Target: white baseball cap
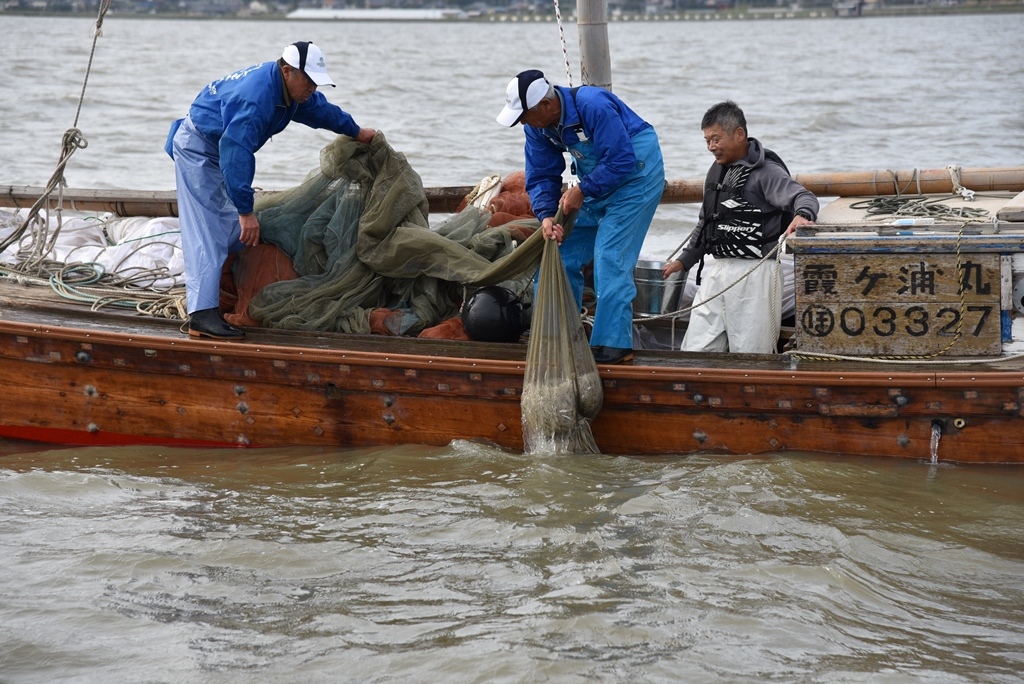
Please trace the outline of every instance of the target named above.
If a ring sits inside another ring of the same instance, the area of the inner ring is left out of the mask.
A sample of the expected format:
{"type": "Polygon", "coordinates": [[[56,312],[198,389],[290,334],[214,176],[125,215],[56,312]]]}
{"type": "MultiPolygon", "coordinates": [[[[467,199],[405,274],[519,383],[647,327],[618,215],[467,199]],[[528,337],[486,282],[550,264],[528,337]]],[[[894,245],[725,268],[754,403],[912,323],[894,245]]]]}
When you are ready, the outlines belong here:
{"type": "Polygon", "coordinates": [[[283,51],[282,58],[287,64],[302,71],[318,86],[336,85],[327,73],[326,62],[323,52],[313,42],[301,41],[287,46],[283,51]]]}
{"type": "Polygon", "coordinates": [[[519,123],[524,113],[538,104],[546,95],[549,89],[549,84],[541,71],[533,69],[521,72],[509,82],[506,92],[506,102],[503,109],[496,118],[497,122],[504,126],[511,127],[519,123]]]}

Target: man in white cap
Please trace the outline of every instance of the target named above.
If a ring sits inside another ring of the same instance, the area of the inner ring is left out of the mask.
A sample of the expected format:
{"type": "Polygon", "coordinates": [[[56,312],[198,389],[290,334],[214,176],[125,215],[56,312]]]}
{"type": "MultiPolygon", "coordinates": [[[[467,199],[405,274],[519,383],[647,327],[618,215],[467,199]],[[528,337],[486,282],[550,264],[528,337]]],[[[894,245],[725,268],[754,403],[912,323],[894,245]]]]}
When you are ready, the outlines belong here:
{"type": "Polygon", "coordinates": [[[255,152],[293,120],[311,127],[330,130],[368,144],[375,136],[375,130],[359,127],[350,115],[328,101],[316,88],[335,85],[327,72],[325,56],[315,44],[303,41],[286,46],[280,59],[248,67],[208,84],[193,101],[187,117],[173,122],[164,148],[175,161],[177,195],[186,284],[186,301],[190,336],[220,339],[241,339],[245,333],[226,322],[219,310],[221,269],[229,253],[260,242],[260,224],[253,210],[254,198],[255,152]]]}
{"type": "Polygon", "coordinates": [[[539,70],[525,70],[508,83],[505,106],[496,120],[508,128],[522,122],[525,130],[526,186],[535,216],[541,220],[544,235],[561,243],[561,255],[578,306],[582,306],[583,268],[593,260],[597,302],[590,342],[597,363],[615,363],[632,358],[632,303],[636,293],[633,272],[647,232],[664,189],[664,166],[659,141],[654,129],[611,92],[595,86],[572,88],[550,85],[539,70]],[[559,205],[566,214],[580,210],[572,232],[563,242],[563,227],[553,222],[559,205]],[[565,151],[573,157],[571,169],[580,182],[562,193],[562,175],[565,169],[565,151]]]}

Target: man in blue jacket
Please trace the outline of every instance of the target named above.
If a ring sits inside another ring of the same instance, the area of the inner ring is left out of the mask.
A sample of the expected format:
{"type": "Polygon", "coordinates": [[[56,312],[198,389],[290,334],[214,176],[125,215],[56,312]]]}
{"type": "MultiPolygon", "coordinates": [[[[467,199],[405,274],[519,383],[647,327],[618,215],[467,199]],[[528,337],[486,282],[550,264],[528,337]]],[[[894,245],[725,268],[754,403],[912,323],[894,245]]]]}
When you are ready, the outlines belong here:
{"type": "Polygon", "coordinates": [[[369,143],[376,131],[359,127],[350,115],[328,101],[316,88],[335,84],[328,75],[323,52],[311,42],[298,42],[286,47],[278,60],[251,66],[208,84],[193,101],[187,117],[173,122],[164,148],[174,160],[182,245],[185,264],[186,296],[190,336],[220,339],[243,339],[244,333],[225,321],[219,310],[221,270],[229,252],[260,243],[260,224],[253,210],[254,196],[255,152],[293,120],[311,127],[326,129],[369,143]]]}
{"type": "Polygon", "coordinates": [[[572,88],[550,85],[540,70],[527,70],[513,78],[507,88],[506,104],[496,120],[508,128],[522,122],[525,130],[526,186],[535,216],[541,220],[545,238],[559,240],[566,271],[578,305],[582,306],[583,267],[593,261],[597,303],[590,343],[597,363],[615,363],[632,358],[632,303],[636,293],[633,272],[647,232],[664,189],[664,163],[655,129],[610,92],[595,86],[572,88]],[[563,243],[563,228],[553,220],[559,205],[565,213],[580,210],[574,228],[563,243]],[[572,171],[580,181],[562,193],[562,175],[565,169],[565,151],[572,155],[572,171]]]}

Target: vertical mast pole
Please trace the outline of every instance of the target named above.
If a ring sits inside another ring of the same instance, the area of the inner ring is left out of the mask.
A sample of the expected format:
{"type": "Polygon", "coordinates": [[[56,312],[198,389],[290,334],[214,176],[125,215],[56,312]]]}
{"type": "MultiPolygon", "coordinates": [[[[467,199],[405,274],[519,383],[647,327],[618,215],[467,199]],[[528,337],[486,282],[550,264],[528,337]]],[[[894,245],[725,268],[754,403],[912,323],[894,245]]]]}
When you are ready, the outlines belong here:
{"type": "Polygon", "coordinates": [[[607,0],[577,0],[577,21],[581,58],[581,77],[583,84],[597,86],[612,90],[610,54],[607,27],[607,0]]]}

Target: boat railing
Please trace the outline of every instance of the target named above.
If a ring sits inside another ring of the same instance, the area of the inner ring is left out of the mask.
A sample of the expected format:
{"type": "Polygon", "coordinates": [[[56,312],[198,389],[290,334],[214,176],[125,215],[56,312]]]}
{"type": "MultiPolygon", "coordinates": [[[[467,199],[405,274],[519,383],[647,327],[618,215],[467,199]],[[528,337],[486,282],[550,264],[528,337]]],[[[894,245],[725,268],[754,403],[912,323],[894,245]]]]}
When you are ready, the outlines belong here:
{"type": "MultiPolygon", "coordinates": [[[[866,197],[883,195],[953,193],[958,183],[979,192],[1024,190],[1024,167],[999,167],[971,168],[947,167],[942,169],[922,170],[835,172],[801,173],[793,177],[818,197],[866,197]]],[[[177,204],[175,191],[87,189],[66,188],[59,199],[65,210],[110,212],[123,216],[177,216],[177,204]]],[[[425,187],[431,213],[453,213],[474,186],[425,187]]],[[[703,178],[667,180],[661,200],[662,204],[696,203],[702,200],[703,178]]],[[[10,185],[0,190],[0,207],[31,208],[46,190],[42,187],[10,185]]],[[[57,207],[58,197],[53,194],[49,199],[49,208],[57,207]]]]}

